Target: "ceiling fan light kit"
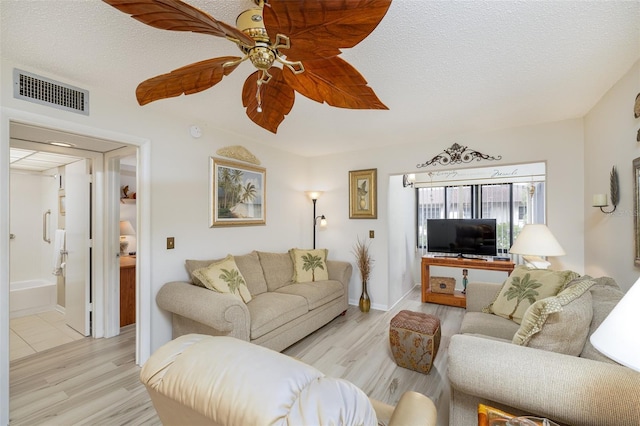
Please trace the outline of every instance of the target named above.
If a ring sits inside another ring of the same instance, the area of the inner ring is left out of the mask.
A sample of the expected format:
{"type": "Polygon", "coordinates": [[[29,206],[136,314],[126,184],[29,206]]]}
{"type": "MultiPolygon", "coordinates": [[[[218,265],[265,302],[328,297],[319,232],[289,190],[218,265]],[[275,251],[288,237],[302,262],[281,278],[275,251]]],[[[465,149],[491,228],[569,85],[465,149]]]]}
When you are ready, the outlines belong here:
{"type": "Polygon", "coordinates": [[[142,22],[156,28],[175,31],[188,31],[226,38],[236,44],[243,53],[243,57],[229,56],[210,59],[191,64],[140,83],[136,91],[138,102],[142,105],[162,99],[201,92],[214,86],[248,59],[257,70],[246,78],[242,92],[242,102],[248,117],[256,124],[274,133],[293,107],[296,92],[310,99],[336,107],[351,109],[387,109],[357,70],[339,57],[341,49],[354,47],[375,29],[388,10],[392,0],[362,0],[358,1],[332,0],[314,1],[254,0],[257,6],[239,13],[235,28],[180,0],[102,0],[108,4],[142,22]]]}

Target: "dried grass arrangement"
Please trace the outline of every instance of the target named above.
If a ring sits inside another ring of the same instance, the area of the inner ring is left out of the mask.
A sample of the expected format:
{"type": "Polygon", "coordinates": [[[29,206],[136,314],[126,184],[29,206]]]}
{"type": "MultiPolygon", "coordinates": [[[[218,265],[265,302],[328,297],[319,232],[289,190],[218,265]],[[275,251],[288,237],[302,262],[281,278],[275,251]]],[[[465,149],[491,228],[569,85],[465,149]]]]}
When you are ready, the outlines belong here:
{"type": "Polygon", "coordinates": [[[367,243],[358,238],[353,250],[356,260],[356,265],[360,272],[362,280],[362,294],[360,298],[359,305],[361,312],[367,312],[370,310],[370,299],[368,295],[367,287],[374,261],[370,253],[370,248],[371,242],[367,243]]]}
{"type": "Polygon", "coordinates": [[[369,280],[370,275],[373,263],[374,262],[371,256],[370,252],[370,248],[371,242],[367,243],[362,241],[358,238],[353,250],[356,260],[356,264],[360,272],[363,282],[369,280]]]}

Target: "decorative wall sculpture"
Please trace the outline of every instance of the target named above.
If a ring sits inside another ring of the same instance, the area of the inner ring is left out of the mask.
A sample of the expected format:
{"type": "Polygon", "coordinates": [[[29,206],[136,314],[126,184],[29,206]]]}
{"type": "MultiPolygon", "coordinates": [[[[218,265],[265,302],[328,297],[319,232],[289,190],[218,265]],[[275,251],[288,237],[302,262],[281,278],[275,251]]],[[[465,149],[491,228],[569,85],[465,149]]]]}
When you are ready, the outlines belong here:
{"type": "Polygon", "coordinates": [[[230,146],[221,148],[216,151],[216,154],[224,157],[246,162],[257,165],[261,164],[260,160],[256,157],[248,150],[242,146],[238,145],[233,145],[235,146],[230,146]]]}
{"type": "Polygon", "coordinates": [[[490,160],[498,160],[502,159],[502,156],[495,157],[470,149],[466,146],[462,146],[455,142],[451,147],[446,149],[442,152],[426,162],[415,166],[418,168],[423,168],[431,165],[435,166],[438,165],[443,165],[469,163],[473,161],[490,160]]]}

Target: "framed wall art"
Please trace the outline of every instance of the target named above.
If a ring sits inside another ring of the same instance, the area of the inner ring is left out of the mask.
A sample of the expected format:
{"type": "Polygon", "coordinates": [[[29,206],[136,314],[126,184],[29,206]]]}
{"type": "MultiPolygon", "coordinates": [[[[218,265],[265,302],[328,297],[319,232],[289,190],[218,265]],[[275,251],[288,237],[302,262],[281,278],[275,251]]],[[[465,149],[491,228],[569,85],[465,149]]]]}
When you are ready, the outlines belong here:
{"type": "Polygon", "coordinates": [[[210,227],[262,225],[266,224],[266,170],[263,168],[231,161],[210,157],[210,227]]]}
{"type": "Polygon", "coordinates": [[[367,169],[363,170],[349,171],[349,219],[377,219],[377,169],[367,169]]]}

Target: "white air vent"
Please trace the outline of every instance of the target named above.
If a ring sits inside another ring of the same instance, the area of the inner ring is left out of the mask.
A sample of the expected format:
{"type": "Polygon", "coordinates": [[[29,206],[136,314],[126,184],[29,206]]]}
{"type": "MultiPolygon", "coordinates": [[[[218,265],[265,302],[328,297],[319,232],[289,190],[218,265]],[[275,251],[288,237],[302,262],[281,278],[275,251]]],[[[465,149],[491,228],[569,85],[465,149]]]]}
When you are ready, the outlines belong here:
{"type": "Polygon", "coordinates": [[[14,97],[20,99],[68,111],[89,115],[89,92],[85,90],[36,75],[18,69],[14,69],[14,97]]]}

